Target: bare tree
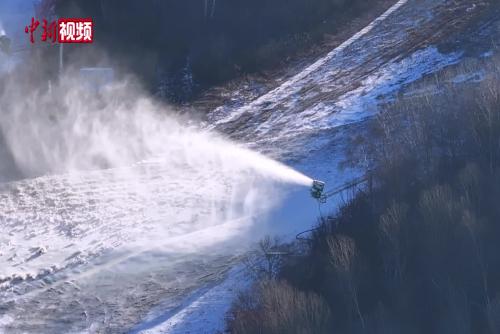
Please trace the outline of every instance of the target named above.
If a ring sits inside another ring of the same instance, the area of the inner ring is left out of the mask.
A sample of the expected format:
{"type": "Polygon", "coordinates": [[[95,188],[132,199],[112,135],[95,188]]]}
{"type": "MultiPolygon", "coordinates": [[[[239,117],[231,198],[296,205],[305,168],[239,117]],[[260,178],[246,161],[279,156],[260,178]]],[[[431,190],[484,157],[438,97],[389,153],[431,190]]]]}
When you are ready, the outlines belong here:
{"type": "Polygon", "coordinates": [[[240,334],[266,333],[269,334],[306,334],[313,333],[322,334],[331,333],[331,312],[327,303],[319,296],[313,293],[300,291],[284,282],[274,280],[272,281],[264,280],[255,287],[250,297],[250,302],[246,301],[233,308],[233,318],[230,322],[231,333],[240,334]],[[247,312],[252,309],[254,312],[247,312]],[[258,304],[256,309],[254,304],[258,304]]]}
{"type": "Polygon", "coordinates": [[[255,277],[260,278],[264,278],[268,280],[272,280],[275,279],[283,260],[283,256],[288,254],[287,246],[281,244],[279,239],[267,236],[259,242],[259,250],[248,256],[245,260],[246,266],[255,277]]]}
{"type": "Polygon", "coordinates": [[[473,213],[467,210],[463,214],[462,219],[462,223],[465,227],[472,241],[473,253],[477,261],[478,265],[480,269],[480,273],[482,282],[483,292],[486,304],[490,304],[489,290],[488,277],[488,267],[485,258],[483,250],[482,243],[479,237],[477,232],[479,223],[476,217],[473,213]]]}
{"type": "Polygon", "coordinates": [[[440,333],[445,334],[471,334],[471,321],[469,305],[470,306],[466,293],[460,289],[454,287],[448,283],[446,288],[442,289],[443,295],[446,305],[445,309],[441,318],[441,326],[440,333]]]}
{"type": "Polygon", "coordinates": [[[405,265],[405,261],[404,252],[402,248],[404,242],[403,235],[404,224],[409,206],[394,202],[381,217],[379,225],[379,238],[381,246],[384,267],[384,271],[387,281],[391,284],[399,284],[403,277],[403,273],[405,265]]]}
{"type": "Polygon", "coordinates": [[[362,327],[365,328],[365,322],[359,306],[358,289],[358,278],[356,274],[356,268],[357,252],[354,240],[345,236],[330,236],[327,240],[330,256],[330,261],[341,282],[345,285],[347,296],[351,303],[361,322],[362,327]]]}
{"type": "Polygon", "coordinates": [[[489,326],[492,334],[500,334],[500,299],[498,296],[494,301],[488,304],[487,307],[486,311],[488,319],[489,326]]]}
{"type": "Polygon", "coordinates": [[[212,18],[215,16],[216,4],[216,0],[204,0],[204,17],[207,18],[212,18]]]}

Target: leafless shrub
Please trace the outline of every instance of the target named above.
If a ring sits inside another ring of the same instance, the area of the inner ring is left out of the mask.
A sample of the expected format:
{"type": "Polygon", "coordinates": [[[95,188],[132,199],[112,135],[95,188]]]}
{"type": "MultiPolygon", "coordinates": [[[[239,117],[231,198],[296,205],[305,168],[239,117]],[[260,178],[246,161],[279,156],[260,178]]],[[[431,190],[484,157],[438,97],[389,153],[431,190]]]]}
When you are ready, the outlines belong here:
{"type": "Polygon", "coordinates": [[[488,319],[488,323],[492,334],[500,334],[500,298],[497,297],[496,299],[487,305],[486,310],[487,315],[488,319]]]}
{"type": "Polygon", "coordinates": [[[445,305],[443,315],[440,320],[440,333],[447,334],[470,334],[471,332],[470,308],[468,299],[465,293],[459,289],[454,288],[452,285],[448,284],[443,292],[445,301],[445,305]]]}
{"type": "Polygon", "coordinates": [[[471,252],[475,259],[477,263],[479,270],[479,274],[481,278],[481,283],[483,290],[484,299],[486,304],[490,304],[489,295],[489,289],[488,268],[487,261],[485,257],[483,243],[480,236],[479,231],[480,231],[479,222],[477,218],[473,212],[466,210],[462,216],[461,222],[467,231],[470,238],[472,247],[471,252]]]}
{"type": "Polygon", "coordinates": [[[422,223],[419,232],[421,236],[422,245],[420,245],[421,255],[425,258],[426,268],[430,277],[436,278],[442,275],[447,276],[452,269],[455,262],[449,261],[449,257],[456,253],[460,248],[459,239],[459,230],[461,215],[461,208],[454,198],[451,187],[447,186],[437,185],[428,190],[422,192],[418,205],[420,214],[422,218],[422,223]]]}
{"type": "Polygon", "coordinates": [[[353,239],[345,236],[330,236],[327,240],[329,249],[330,261],[339,280],[345,289],[346,299],[352,306],[353,311],[357,314],[363,328],[365,328],[365,322],[359,304],[358,291],[359,277],[356,272],[357,252],[356,245],[353,239]]]}
{"type": "MultiPolygon", "coordinates": [[[[402,333],[409,334],[413,334],[416,332],[410,328],[412,326],[404,326],[400,320],[396,318],[392,312],[386,307],[382,303],[378,303],[377,307],[371,314],[367,315],[365,319],[366,323],[366,328],[368,328],[370,334],[398,334],[402,333]]],[[[361,331],[362,334],[366,331],[361,331]]]]}
{"type": "Polygon", "coordinates": [[[474,163],[469,163],[465,168],[460,171],[458,177],[460,190],[465,201],[466,201],[474,205],[475,210],[480,208],[481,195],[480,197],[481,189],[481,173],[480,169],[478,165],[474,163]]]}
{"type": "Polygon", "coordinates": [[[500,143],[499,139],[500,135],[500,87],[497,77],[487,77],[481,82],[480,87],[477,92],[477,99],[476,97],[477,106],[471,114],[470,121],[471,131],[478,150],[488,163],[491,173],[495,167],[500,161],[500,143]]]}
{"type": "Polygon", "coordinates": [[[421,197],[419,205],[423,218],[427,225],[438,225],[446,229],[448,225],[454,223],[455,213],[454,206],[455,202],[452,195],[451,187],[438,185],[426,191],[424,191],[421,197]]]}
{"type": "Polygon", "coordinates": [[[279,238],[272,238],[268,236],[259,242],[258,250],[252,254],[249,254],[244,261],[247,268],[252,275],[257,279],[266,279],[268,280],[275,279],[283,262],[285,256],[289,254],[290,250],[288,246],[281,243],[279,238]]]}
{"type": "Polygon", "coordinates": [[[248,302],[242,305],[236,305],[233,309],[233,319],[230,323],[230,329],[233,334],[255,334],[259,333],[272,334],[290,334],[331,333],[331,314],[328,306],[323,299],[312,293],[301,292],[285,283],[277,281],[263,281],[257,286],[253,292],[254,303],[248,302]],[[249,304],[251,312],[248,312],[249,304]],[[252,304],[257,306],[251,308],[252,304]]]}
{"type": "Polygon", "coordinates": [[[400,283],[403,277],[403,273],[406,261],[403,247],[407,241],[403,235],[407,218],[408,206],[394,202],[381,217],[379,224],[379,238],[381,246],[385,277],[390,284],[400,283]]]}

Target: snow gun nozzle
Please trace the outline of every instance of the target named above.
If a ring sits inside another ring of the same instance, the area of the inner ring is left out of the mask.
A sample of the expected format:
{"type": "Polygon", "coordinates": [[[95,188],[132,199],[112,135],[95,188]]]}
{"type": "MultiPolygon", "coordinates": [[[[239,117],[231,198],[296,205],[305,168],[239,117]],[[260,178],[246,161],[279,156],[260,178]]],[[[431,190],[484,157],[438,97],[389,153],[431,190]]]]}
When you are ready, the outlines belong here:
{"type": "Polygon", "coordinates": [[[316,199],[320,200],[323,196],[323,192],[325,187],[325,183],[321,181],[317,180],[314,180],[311,189],[311,196],[316,199]]]}

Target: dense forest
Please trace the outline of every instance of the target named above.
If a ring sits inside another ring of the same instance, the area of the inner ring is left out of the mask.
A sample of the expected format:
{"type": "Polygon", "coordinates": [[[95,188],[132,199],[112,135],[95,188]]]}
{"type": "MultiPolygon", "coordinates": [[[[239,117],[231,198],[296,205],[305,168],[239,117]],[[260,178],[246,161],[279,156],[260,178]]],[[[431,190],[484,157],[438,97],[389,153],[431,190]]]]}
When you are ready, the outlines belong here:
{"type": "MultiPolygon", "coordinates": [[[[336,22],[354,15],[373,5],[374,1],[362,0],[257,0],[253,1],[233,0],[160,0],[44,0],[45,11],[52,10],[58,17],[93,17],[95,24],[97,45],[104,49],[113,62],[136,73],[155,89],[159,87],[160,92],[170,98],[183,100],[190,97],[198,90],[242,74],[277,65],[288,55],[321,39],[324,29],[334,30],[336,22]]],[[[80,54],[83,49],[74,47],[73,53],[80,54]]],[[[103,57],[100,53],[95,59],[103,57]]]]}
{"type": "Polygon", "coordinates": [[[401,97],[382,112],[364,138],[356,138],[371,163],[369,174],[373,187],[363,187],[334,215],[324,218],[306,246],[306,250],[284,259],[278,273],[266,275],[234,305],[229,327],[234,334],[321,333],[473,333],[500,334],[500,185],[500,62],[498,58],[468,62],[458,69],[451,69],[414,87],[415,94],[401,97]],[[475,74],[485,74],[480,82],[456,84],[453,78],[475,74]]]}

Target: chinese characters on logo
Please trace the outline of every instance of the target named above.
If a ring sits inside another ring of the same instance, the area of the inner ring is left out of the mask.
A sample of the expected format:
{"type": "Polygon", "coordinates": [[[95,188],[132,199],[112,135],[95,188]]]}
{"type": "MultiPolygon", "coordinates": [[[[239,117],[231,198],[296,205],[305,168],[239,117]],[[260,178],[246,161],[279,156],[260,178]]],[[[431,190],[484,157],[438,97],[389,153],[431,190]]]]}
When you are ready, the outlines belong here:
{"type": "Polygon", "coordinates": [[[93,24],[92,20],[88,19],[59,19],[59,43],[93,43],[93,24]]]}
{"type": "MultiPolygon", "coordinates": [[[[54,43],[58,42],[61,43],[92,43],[94,35],[93,32],[93,23],[92,19],[70,18],[64,18],[57,21],[49,22],[44,19],[42,25],[41,41],[46,42],[48,41],[54,43]]],[[[30,25],[25,27],[25,33],[30,35],[30,42],[35,44],[35,34],[41,23],[33,17],[30,25]]]]}
{"type": "Polygon", "coordinates": [[[35,42],[34,37],[34,33],[40,24],[40,22],[34,18],[32,18],[30,26],[26,26],[25,31],[25,33],[30,33],[30,39],[31,43],[33,43],[35,42]]]}

